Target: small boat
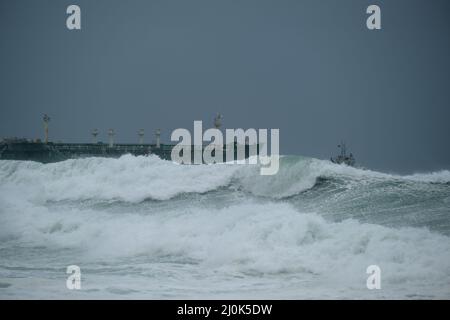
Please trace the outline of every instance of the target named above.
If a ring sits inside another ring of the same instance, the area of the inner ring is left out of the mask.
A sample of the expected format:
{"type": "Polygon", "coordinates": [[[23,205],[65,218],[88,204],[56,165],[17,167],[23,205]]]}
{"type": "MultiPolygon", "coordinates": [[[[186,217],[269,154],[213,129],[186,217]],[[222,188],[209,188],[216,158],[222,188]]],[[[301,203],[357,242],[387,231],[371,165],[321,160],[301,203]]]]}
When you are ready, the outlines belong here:
{"type": "Polygon", "coordinates": [[[333,157],[330,158],[331,162],[335,163],[336,164],[344,164],[350,166],[354,166],[355,164],[355,159],[352,153],[351,152],[348,156],[346,152],[346,147],[345,142],[340,142],[342,143],[338,145],[338,148],[340,148],[340,155],[337,156],[333,158],[333,157]]]}

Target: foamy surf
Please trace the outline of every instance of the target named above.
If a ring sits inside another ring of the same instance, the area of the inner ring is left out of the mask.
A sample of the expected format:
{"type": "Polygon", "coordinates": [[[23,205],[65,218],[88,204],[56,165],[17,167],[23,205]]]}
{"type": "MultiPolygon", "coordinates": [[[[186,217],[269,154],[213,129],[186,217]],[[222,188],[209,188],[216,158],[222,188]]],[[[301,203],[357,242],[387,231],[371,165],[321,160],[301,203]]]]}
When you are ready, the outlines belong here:
{"type": "Polygon", "coordinates": [[[326,161],[300,157],[282,157],[279,174],[272,176],[259,176],[258,165],[215,165],[181,166],[153,157],[124,156],[119,159],[86,158],[45,165],[32,162],[0,161],[0,297],[8,298],[308,298],[450,298],[450,248],[449,233],[450,191],[448,171],[408,176],[398,176],[336,165],[326,161]],[[65,288],[65,268],[73,263],[79,265],[83,273],[83,290],[73,292],[65,288]],[[366,289],[366,267],[373,264],[379,265],[382,271],[382,289],[374,291],[366,289]]]}

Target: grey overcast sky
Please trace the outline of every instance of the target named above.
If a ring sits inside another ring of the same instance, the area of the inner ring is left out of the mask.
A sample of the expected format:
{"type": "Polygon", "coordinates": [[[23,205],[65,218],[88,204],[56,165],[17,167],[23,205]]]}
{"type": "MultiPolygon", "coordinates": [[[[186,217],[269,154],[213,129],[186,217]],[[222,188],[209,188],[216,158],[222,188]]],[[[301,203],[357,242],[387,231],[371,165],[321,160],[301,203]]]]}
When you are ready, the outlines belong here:
{"type": "Polygon", "coordinates": [[[169,142],[170,132],[176,128],[192,128],[194,119],[210,124],[217,111],[224,115],[224,128],[280,128],[280,152],[328,159],[338,151],[335,145],[344,138],[360,164],[368,168],[398,173],[419,172],[450,168],[450,44],[450,0],[407,0],[377,1],[355,0],[144,0],[117,1],[109,0],[84,1],[80,0],[0,0],[0,137],[43,138],[42,114],[47,112],[51,116],[50,139],[54,141],[89,142],[91,129],[99,128],[101,140],[106,141],[107,128],[115,128],[118,142],[137,142],[137,129],[144,128],[148,142],[154,129],[161,128],[165,142],[169,142]],[[82,31],[69,31],[66,27],[66,7],[71,4],[80,5],[82,13],[82,31]],[[372,32],[366,28],[366,8],[371,4],[380,5],[382,13],[382,30],[372,32]]]}

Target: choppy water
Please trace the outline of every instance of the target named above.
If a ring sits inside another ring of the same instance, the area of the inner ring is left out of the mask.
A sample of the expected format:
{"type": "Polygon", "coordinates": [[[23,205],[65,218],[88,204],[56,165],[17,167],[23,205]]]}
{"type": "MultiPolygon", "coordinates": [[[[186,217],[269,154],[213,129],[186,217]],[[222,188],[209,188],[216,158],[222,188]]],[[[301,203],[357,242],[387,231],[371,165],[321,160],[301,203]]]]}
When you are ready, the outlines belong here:
{"type": "Polygon", "coordinates": [[[450,171],[406,176],[397,176],[331,164],[327,161],[289,156],[282,158],[280,172],[274,176],[260,176],[258,167],[253,165],[212,165],[188,166],[178,165],[152,157],[123,156],[119,159],[94,158],[70,160],[52,164],[18,161],[0,161],[0,298],[164,298],[285,298],[292,299],[315,298],[450,298],[450,171]],[[82,290],[75,291],[66,289],[66,266],[77,264],[82,271],[82,290]],[[374,263],[382,269],[382,290],[367,290],[366,285],[366,268],[374,263]]]}

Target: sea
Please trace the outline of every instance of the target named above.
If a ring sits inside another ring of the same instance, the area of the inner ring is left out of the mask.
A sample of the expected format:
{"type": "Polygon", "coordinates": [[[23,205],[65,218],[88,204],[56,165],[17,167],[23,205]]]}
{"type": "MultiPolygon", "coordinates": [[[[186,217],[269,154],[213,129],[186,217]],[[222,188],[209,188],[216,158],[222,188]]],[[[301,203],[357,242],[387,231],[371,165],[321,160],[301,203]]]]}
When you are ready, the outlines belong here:
{"type": "Polygon", "coordinates": [[[0,299],[450,299],[450,170],[408,175],[397,175],[333,164],[329,161],[299,156],[282,156],[278,175],[261,176],[259,165],[245,164],[181,165],[152,156],[125,155],[119,158],[84,158],[46,164],[29,161],[0,160],[0,299]],[[379,288],[368,288],[368,266],[379,267],[379,288]],[[78,266],[79,289],[68,286],[68,266],[78,266]]]}

